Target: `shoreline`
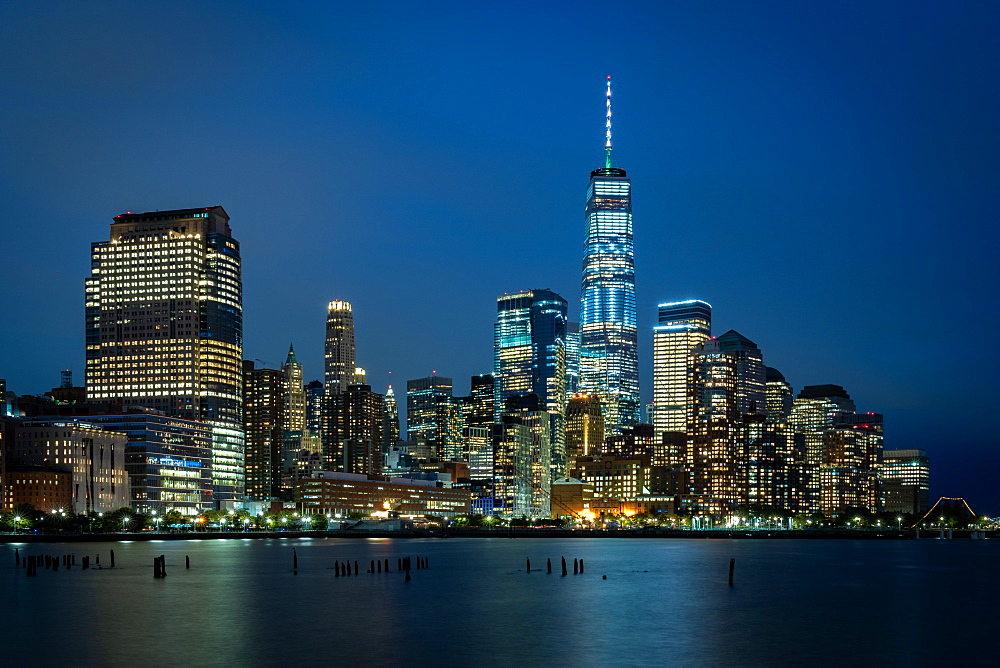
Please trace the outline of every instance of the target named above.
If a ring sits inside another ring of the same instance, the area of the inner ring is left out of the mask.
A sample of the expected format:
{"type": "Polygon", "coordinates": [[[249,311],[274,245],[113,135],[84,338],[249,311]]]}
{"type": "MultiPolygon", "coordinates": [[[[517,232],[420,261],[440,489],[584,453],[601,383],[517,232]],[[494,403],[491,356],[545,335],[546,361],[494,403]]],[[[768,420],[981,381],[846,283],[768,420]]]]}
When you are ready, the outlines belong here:
{"type": "MultiPolygon", "coordinates": [[[[451,529],[442,531],[408,530],[398,531],[365,531],[355,530],[162,533],[151,532],[103,534],[0,534],[0,543],[10,544],[19,543],[131,542],[205,540],[355,539],[376,538],[566,538],[582,539],[595,538],[736,540],[839,539],[888,540],[918,540],[915,530],[831,529],[793,530],[688,530],[658,529],[621,530],[575,530],[518,528],[504,530],[451,529]]],[[[954,530],[949,535],[938,530],[922,530],[918,539],[972,539],[974,532],[985,539],[997,538],[997,532],[954,530]]]]}

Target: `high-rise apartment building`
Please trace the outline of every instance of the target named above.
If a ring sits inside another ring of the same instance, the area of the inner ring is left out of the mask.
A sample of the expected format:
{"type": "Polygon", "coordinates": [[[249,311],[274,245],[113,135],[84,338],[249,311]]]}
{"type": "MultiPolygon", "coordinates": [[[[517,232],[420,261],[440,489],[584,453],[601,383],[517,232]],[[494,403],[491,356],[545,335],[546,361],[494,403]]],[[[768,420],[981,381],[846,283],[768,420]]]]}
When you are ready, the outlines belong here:
{"type": "Polygon", "coordinates": [[[633,230],[630,180],[623,169],[612,166],[611,113],[611,89],[609,76],[607,87],[605,166],[591,172],[586,205],[586,222],[587,228],[583,266],[580,331],[580,391],[601,396],[606,431],[614,431],[638,422],[640,409],[637,344],[633,230]]]}
{"type": "Polygon", "coordinates": [[[350,385],[341,393],[330,397],[330,429],[324,435],[324,457],[330,470],[361,474],[381,474],[383,465],[382,430],[384,418],[384,399],[382,395],[373,392],[369,385],[350,385]]]}
{"type": "Polygon", "coordinates": [[[282,370],[264,368],[256,369],[254,360],[244,360],[244,412],[246,496],[251,499],[266,501],[280,498],[282,493],[283,456],[286,424],[288,416],[286,373],[282,370]]]}
{"type": "Polygon", "coordinates": [[[206,422],[213,427],[211,472],[215,500],[218,505],[243,496],[242,369],[242,288],[239,244],[231,235],[229,217],[221,206],[191,209],[122,214],[113,218],[109,241],[92,243],[91,275],[86,282],[86,383],[88,400],[116,402],[155,409],[173,416],[206,422]]]}
{"type": "Polygon", "coordinates": [[[687,426],[687,388],[689,356],[696,346],[705,342],[711,335],[711,305],[699,299],[658,304],[658,325],[654,327],[653,344],[653,400],[650,417],[657,437],[666,432],[684,432],[687,426]]]}
{"type": "Polygon", "coordinates": [[[329,301],[326,325],[325,359],[325,390],[328,397],[343,392],[349,385],[354,383],[356,374],[356,351],[353,312],[351,303],[339,300],[329,301]]]}

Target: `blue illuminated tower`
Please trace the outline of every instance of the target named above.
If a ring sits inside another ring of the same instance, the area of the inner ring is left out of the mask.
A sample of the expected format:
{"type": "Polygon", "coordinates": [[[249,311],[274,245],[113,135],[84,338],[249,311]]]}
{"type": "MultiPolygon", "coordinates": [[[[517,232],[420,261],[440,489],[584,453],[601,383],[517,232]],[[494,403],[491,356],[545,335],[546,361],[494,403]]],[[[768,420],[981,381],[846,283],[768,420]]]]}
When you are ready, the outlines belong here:
{"type": "Polygon", "coordinates": [[[609,433],[639,422],[639,393],[633,235],[630,182],[624,169],[612,167],[611,98],[611,76],[607,80],[605,166],[591,172],[586,208],[587,231],[583,269],[580,332],[580,390],[601,398],[606,428],[609,433]]]}

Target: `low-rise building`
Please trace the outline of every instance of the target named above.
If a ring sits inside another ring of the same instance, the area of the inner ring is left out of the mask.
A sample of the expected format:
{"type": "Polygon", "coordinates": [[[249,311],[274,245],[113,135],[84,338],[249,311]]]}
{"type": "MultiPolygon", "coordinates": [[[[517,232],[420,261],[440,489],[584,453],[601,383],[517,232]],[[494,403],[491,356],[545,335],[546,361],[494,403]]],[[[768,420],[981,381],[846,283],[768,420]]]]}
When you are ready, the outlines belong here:
{"type": "Polygon", "coordinates": [[[39,466],[10,466],[2,476],[3,502],[3,512],[9,512],[18,505],[28,504],[38,510],[48,513],[56,510],[73,508],[73,472],[39,466]]]}
{"type": "Polygon", "coordinates": [[[323,514],[335,516],[346,516],[355,512],[369,515],[386,513],[402,516],[418,516],[437,515],[447,517],[469,513],[471,509],[471,497],[468,490],[438,486],[435,481],[414,480],[338,472],[322,472],[315,477],[298,481],[295,487],[295,502],[303,514],[323,514]]]}

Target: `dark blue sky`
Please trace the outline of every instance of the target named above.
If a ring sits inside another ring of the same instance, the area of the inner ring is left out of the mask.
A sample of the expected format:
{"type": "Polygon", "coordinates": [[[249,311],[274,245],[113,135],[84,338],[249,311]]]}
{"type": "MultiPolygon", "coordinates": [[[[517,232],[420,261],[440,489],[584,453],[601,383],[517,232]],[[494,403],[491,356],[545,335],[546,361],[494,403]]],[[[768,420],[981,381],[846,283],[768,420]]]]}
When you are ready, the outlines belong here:
{"type": "Polygon", "coordinates": [[[997,274],[999,9],[990,2],[632,2],[486,3],[64,2],[0,3],[0,200],[3,204],[0,376],[18,393],[40,393],[57,384],[60,368],[83,374],[83,280],[89,271],[89,242],[106,239],[111,217],[122,212],[223,204],[244,254],[246,356],[277,364],[293,341],[310,379],[321,377],[325,306],[334,297],[354,302],[359,359],[376,389],[435,371],[455,378],[457,393],[468,391],[468,375],[491,371],[495,296],[505,291],[550,287],[578,306],[588,171],[602,164],[604,76],[614,75],[616,159],[633,179],[643,401],[650,401],[651,330],[657,302],[697,297],[713,303],[716,333],[733,328],[755,341],[798,391],[804,384],[841,383],[863,409],[886,413],[886,448],[924,447],[933,459],[932,495],[966,496],[976,510],[1000,513],[997,383],[1000,364],[989,343],[998,328],[997,274]]]}

